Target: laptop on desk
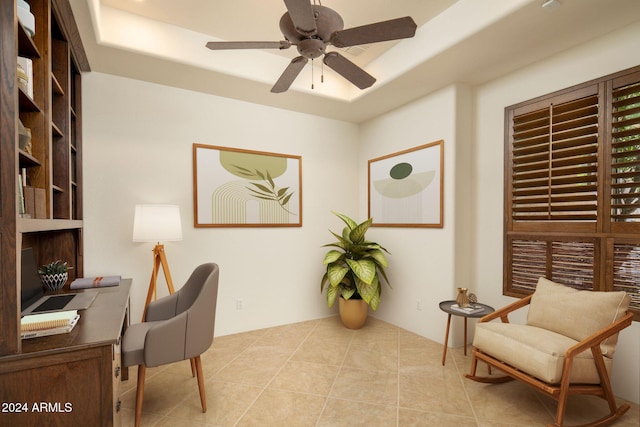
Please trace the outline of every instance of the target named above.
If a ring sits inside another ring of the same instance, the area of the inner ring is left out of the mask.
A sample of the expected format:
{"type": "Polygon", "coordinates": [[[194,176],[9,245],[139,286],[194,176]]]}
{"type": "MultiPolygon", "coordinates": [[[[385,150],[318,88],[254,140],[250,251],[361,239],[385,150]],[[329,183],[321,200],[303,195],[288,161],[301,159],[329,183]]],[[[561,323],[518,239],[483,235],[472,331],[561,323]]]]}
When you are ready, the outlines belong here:
{"type": "Polygon", "coordinates": [[[21,250],[21,316],[32,314],[70,310],[83,310],[88,308],[96,297],[98,291],[92,290],[75,293],[53,294],[46,294],[39,275],[32,247],[21,250]]]}

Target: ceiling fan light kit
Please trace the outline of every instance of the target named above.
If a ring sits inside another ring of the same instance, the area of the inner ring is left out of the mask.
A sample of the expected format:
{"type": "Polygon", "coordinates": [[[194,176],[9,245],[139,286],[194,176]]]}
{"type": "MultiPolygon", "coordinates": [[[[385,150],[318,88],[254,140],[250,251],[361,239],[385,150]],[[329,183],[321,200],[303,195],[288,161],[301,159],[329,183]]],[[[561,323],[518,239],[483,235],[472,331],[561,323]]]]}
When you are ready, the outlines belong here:
{"type": "Polygon", "coordinates": [[[281,18],[279,26],[286,40],[273,42],[255,41],[237,41],[209,42],[205,46],[212,50],[243,49],[286,49],[295,44],[300,55],[292,60],[271,90],[274,94],[287,91],[309,60],[324,56],[323,63],[359,88],[364,89],[374,84],[376,79],[354,63],[336,51],[326,51],[327,47],[332,46],[343,48],[364,44],[408,38],[414,37],[417,26],[411,16],[345,29],[343,20],[337,12],[325,6],[311,4],[310,0],[284,0],[287,10],[281,18]]]}

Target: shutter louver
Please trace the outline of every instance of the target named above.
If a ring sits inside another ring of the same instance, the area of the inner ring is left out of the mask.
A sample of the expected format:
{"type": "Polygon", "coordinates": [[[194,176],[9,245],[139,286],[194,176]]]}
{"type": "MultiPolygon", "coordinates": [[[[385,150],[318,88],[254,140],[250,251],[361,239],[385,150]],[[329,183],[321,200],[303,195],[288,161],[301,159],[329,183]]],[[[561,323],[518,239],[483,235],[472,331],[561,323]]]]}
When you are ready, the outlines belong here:
{"type": "Polygon", "coordinates": [[[579,289],[592,289],[594,280],[594,244],[587,242],[558,242],[556,241],[551,243],[552,251],[552,255],[551,266],[552,272],[551,276],[554,281],[579,289]]]}
{"type": "Polygon", "coordinates": [[[511,285],[514,290],[529,291],[535,290],[539,277],[546,277],[547,242],[536,240],[513,240],[511,243],[511,255],[512,259],[511,268],[511,285]]]}
{"type": "Polygon", "coordinates": [[[544,220],[548,219],[549,192],[548,188],[549,166],[549,136],[550,132],[549,123],[549,108],[540,110],[514,117],[513,142],[512,152],[513,156],[513,204],[512,211],[514,220],[519,221],[544,220]]]}
{"type": "Polygon", "coordinates": [[[640,310],[640,245],[630,244],[621,244],[619,243],[614,245],[613,267],[613,291],[626,291],[631,297],[630,310],[640,310]]]}
{"type": "Polygon", "coordinates": [[[640,81],[613,90],[612,133],[612,158],[611,175],[612,183],[611,210],[612,222],[635,222],[640,221],[640,81]]]}
{"type": "Polygon", "coordinates": [[[534,291],[539,278],[543,277],[579,289],[593,289],[594,278],[595,244],[591,241],[565,241],[552,239],[546,240],[535,240],[513,239],[511,243],[511,275],[512,289],[523,291],[534,291]]]}
{"type": "Polygon", "coordinates": [[[513,127],[512,204],[512,218],[516,221],[596,221],[597,217],[598,183],[598,95],[592,95],[556,105],[552,104],[547,108],[514,117],[513,127]]]}

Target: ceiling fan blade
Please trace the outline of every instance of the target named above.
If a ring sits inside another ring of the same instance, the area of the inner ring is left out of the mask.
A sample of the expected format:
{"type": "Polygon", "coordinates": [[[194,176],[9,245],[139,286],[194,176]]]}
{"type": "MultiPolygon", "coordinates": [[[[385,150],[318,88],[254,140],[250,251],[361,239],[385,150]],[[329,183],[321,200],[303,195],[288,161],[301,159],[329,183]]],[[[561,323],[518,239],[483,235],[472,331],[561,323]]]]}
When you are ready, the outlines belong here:
{"type": "Polygon", "coordinates": [[[261,41],[222,41],[220,42],[207,42],[206,47],[212,50],[220,50],[243,49],[288,49],[292,44],[288,41],[265,42],[261,41]]]}
{"type": "Polygon", "coordinates": [[[323,60],[325,64],[359,88],[364,89],[370,87],[375,83],[376,79],[361,68],[343,56],[336,52],[330,52],[325,55],[323,60]]]}
{"type": "Polygon", "coordinates": [[[340,48],[358,45],[414,37],[417,27],[417,25],[411,17],[406,17],[375,23],[334,32],[331,36],[331,43],[335,46],[340,48]]]}
{"type": "Polygon", "coordinates": [[[301,56],[298,56],[292,60],[280,77],[271,90],[272,93],[281,93],[287,91],[293,82],[307,63],[309,60],[301,56]]]}
{"type": "Polygon", "coordinates": [[[290,17],[297,31],[301,34],[308,36],[313,35],[317,32],[317,28],[315,19],[315,15],[311,5],[310,0],[283,0],[286,6],[290,17]]]}

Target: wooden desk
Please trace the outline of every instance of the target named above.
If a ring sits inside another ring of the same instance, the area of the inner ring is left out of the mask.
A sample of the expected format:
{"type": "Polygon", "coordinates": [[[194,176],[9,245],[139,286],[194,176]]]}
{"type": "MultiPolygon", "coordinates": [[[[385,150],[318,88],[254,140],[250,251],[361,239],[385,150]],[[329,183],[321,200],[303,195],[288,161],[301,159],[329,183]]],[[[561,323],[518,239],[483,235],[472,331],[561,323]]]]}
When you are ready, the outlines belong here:
{"type": "Polygon", "coordinates": [[[114,426],[120,424],[119,384],[121,377],[120,343],[122,334],[129,321],[129,296],[132,279],[123,279],[119,286],[101,289],[89,309],[80,312],[80,321],[70,333],[22,340],[22,353],[0,358],[0,425],[114,426]]]}

